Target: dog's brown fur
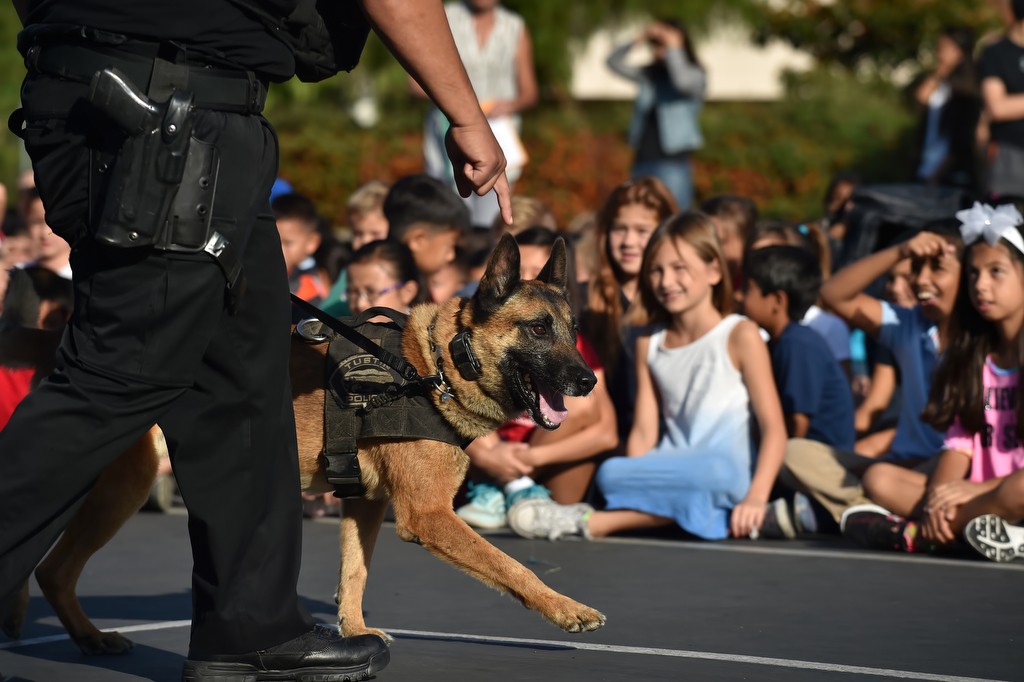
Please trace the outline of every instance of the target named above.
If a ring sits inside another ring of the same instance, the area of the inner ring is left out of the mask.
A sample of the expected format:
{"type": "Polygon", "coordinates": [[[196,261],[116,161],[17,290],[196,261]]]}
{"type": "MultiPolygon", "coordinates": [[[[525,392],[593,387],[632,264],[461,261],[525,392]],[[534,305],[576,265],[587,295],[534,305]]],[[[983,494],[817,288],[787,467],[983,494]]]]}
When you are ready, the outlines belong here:
{"type": "MultiPolygon", "coordinates": [[[[440,305],[422,305],[413,310],[403,336],[403,354],[423,377],[437,373],[430,345],[435,340],[441,349],[444,377],[455,398],[443,402],[438,391],[433,400],[444,417],[467,439],[486,434],[526,408],[534,408],[534,420],[548,428],[535,405],[526,405],[512,377],[543,383],[548,392],[582,396],[592,388],[594,377],[575,347],[575,326],[565,293],[565,245],[558,243],[546,268],[535,282],[520,281],[518,250],[513,239],[506,235],[495,250],[477,294],[464,306],[459,298],[440,305]],[[473,331],[473,349],[483,369],[478,381],[463,380],[454,365],[446,342],[465,326],[473,331]]],[[[390,499],[394,509],[396,533],[487,584],[510,594],[568,632],[595,630],[605,623],[603,614],[552,590],[522,565],[494,547],[455,515],[452,502],[468,468],[468,457],[459,447],[431,440],[360,440],[358,456],[366,497],[343,500],[338,616],[344,635],[372,633],[390,639],[383,631],[364,625],[362,601],[375,542],[390,499]]],[[[88,558],[108,541],[145,500],[156,471],[163,441],[157,426],[148,433],[105,472],[54,549],[35,571],[39,584],[74,641],[86,654],[121,653],[132,644],[117,633],[101,633],[80,608],[75,592],[76,582],[88,558]]],[[[330,492],[322,462],[325,344],[313,345],[293,337],[291,373],[297,428],[301,490],[311,492],[330,492]]],[[[4,619],[4,630],[13,637],[20,633],[28,598],[4,619]]]]}

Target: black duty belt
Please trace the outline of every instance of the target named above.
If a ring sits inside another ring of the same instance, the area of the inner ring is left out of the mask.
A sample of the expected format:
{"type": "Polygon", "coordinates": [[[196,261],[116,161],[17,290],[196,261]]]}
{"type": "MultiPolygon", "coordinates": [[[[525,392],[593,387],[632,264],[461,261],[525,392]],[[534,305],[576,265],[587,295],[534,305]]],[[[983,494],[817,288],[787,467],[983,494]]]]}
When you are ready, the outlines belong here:
{"type": "Polygon", "coordinates": [[[251,71],[227,69],[198,64],[175,64],[114,47],[73,44],[36,44],[27,49],[25,59],[28,70],[89,84],[94,74],[106,68],[115,68],[123,73],[142,90],[151,90],[150,83],[156,69],[169,64],[176,72],[177,77],[186,81],[182,86],[194,94],[194,107],[238,113],[255,114],[261,113],[267,97],[267,85],[251,71]]]}

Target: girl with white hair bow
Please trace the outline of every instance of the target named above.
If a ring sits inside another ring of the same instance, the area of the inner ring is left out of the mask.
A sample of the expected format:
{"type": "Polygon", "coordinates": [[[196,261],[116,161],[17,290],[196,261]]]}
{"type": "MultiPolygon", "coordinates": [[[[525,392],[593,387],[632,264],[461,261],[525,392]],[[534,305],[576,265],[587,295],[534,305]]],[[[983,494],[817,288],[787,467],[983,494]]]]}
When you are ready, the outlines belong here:
{"type": "Polygon", "coordinates": [[[1024,516],[1024,398],[1021,380],[1024,354],[1024,219],[1013,205],[994,207],[978,203],[971,208],[957,213],[965,246],[957,301],[950,319],[949,342],[936,370],[923,420],[946,432],[944,449],[933,473],[921,490],[921,501],[909,519],[877,511],[875,527],[903,540],[891,546],[910,551],[928,550],[952,544],[962,536],[982,557],[1001,562],[1024,559],[1024,516]]]}

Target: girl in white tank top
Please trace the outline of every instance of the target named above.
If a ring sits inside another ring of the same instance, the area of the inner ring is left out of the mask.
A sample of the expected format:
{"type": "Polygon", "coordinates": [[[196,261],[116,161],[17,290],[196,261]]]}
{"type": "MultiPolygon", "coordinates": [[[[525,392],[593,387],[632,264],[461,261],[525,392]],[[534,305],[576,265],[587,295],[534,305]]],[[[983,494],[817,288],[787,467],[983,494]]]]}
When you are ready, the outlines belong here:
{"type": "Polygon", "coordinates": [[[732,294],[724,259],[711,222],[704,214],[688,212],[669,219],[658,228],[647,245],[640,274],[639,299],[631,313],[637,322],[654,325],[655,333],[639,338],[636,351],[638,380],[635,419],[627,442],[626,456],[608,459],[597,472],[597,483],[607,502],[607,510],[597,512],[585,505],[560,506],[544,500],[525,501],[508,510],[511,528],[528,537],[555,538],[573,533],[596,538],[623,531],[675,524],[702,538],[746,537],[761,525],[785,449],[786,430],[766,346],[755,324],[740,315],[730,315],[732,294]],[[759,432],[759,445],[753,446],[752,430],[759,432]]]}

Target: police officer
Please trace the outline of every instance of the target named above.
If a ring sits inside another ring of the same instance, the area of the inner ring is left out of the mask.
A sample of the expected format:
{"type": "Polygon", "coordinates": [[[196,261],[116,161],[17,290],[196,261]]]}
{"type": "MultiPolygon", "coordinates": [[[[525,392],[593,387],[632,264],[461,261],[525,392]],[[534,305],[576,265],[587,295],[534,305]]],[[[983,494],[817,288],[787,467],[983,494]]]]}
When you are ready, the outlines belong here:
{"type": "MultiPolygon", "coordinates": [[[[260,113],[269,81],[284,81],[294,74],[297,54],[265,21],[294,8],[295,0],[13,0],[26,30],[18,37],[28,72],[11,126],[25,141],[51,228],[73,246],[75,313],[59,349],[55,371],[20,407],[0,436],[0,598],[9,600],[84,501],[101,472],[157,422],[165,434],[188,515],[193,554],[193,620],[184,679],[294,679],[315,673],[320,680],[358,679],[387,665],[388,649],[377,636],[345,638],[316,627],[297,599],[301,528],[294,423],[288,385],[289,297],[282,252],[267,197],[277,172],[278,149],[275,133],[260,113]]],[[[496,191],[506,220],[511,221],[503,157],[479,107],[450,35],[440,0],[359,0],[363,16],[453,123],[448,147],[462,193],[496,191]]]]}

